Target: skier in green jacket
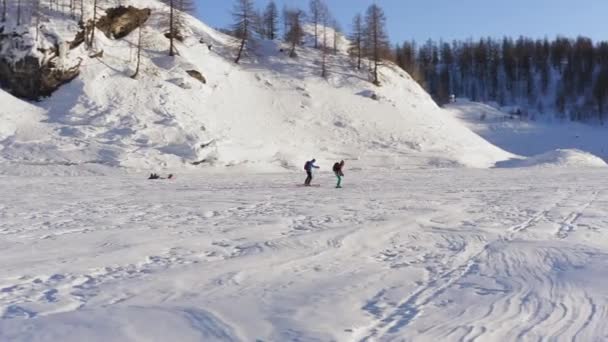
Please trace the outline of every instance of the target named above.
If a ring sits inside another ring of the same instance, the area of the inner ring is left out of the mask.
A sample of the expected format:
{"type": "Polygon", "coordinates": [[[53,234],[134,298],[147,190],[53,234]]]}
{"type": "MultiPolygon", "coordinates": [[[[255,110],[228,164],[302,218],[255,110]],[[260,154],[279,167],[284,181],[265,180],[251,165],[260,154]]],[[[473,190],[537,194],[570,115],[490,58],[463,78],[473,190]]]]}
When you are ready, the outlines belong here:
{"type": "Polygon", "coordinates": [[[335,163],[333,167],[333,171],[337,179],[337,183],[336,188],[341,188],[342,186],[341,187],[342,178],[344,177],[343,168],[345,163],[343,159],[342,161],[338,162],[335,163]]]}

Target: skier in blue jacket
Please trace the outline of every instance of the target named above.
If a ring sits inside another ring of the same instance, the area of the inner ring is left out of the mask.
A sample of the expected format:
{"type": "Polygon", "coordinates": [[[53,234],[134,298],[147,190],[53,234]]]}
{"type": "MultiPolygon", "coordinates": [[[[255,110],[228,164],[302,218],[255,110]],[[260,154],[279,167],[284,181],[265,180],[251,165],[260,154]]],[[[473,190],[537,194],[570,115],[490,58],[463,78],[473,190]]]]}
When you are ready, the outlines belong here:
{"type": "Polygon", "coordinates": [[[312,180],[312,170],[315,169],[319,169],[320,167],[315,165],[316,159],[313,158],[311,161],[307,161],[305,164],[304,168],[307,174],[307,177],[304,184],[305,186],[309,186],[312,184],[310,184],[312,180]]]}

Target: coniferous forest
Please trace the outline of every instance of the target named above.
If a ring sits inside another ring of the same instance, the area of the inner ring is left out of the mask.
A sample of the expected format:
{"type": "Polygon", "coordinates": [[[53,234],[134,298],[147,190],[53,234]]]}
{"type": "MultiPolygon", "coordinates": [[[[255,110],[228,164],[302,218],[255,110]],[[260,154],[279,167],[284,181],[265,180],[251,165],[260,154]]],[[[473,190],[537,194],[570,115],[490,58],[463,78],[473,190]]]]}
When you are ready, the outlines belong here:
{"type": "Polygon", "coordinates": [[[468,40],[449,43],[430,40],[419,46],[414,42],[405,42],[395,46],[395,62],[407,71],[441,104],[447,103],[452,95],[482,102],[494,102],[502,106],[510,106],[522,115],[534,119],[538,116],[548,115],[575,121],[591,121],[604,123],[608,106],[608,42],[593,42],[590,38],[580,37],[573,39],[559,37],[553,40],[545,39],[539,40],[523,37],[516,39],[506,37],[500,40],[488,38],[476,41],[468,40]]]}

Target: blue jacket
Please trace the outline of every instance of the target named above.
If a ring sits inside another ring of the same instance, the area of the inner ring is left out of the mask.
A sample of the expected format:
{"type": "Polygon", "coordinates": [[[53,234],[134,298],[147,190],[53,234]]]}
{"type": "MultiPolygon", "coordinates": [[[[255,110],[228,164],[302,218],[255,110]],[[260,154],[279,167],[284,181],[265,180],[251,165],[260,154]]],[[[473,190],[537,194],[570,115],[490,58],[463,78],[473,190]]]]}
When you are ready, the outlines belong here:
{"type": "Polygon", "coordinates": [[[311,172],[313,168],[319,169],[319,167],[315,165],[313,161],[307,161],[305,165],[305,170],[309,172],[311,172]]]}

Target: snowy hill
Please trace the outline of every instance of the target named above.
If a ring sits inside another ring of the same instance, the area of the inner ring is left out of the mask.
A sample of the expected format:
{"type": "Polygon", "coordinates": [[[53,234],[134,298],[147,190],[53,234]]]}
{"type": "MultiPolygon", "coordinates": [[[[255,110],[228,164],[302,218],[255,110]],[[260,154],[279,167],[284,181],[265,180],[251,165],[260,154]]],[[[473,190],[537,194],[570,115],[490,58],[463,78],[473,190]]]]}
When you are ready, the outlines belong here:
{"type": "MultiPolygon", "coordinates": [[[[39,165],[38,170],[29,168],[29,172],[53,173],[100,172],[108,167],[137,171],[167,169],[193,170],[206,169],[245,168],[260,171],[299,170],[304,160],[315,156],[323,165],[337,159],[359,160],[367,166],[418,167],[457,165],[476,167],[489,167],[512,156],[485,141],[435,105],[429,96],[404,72],[390,64],[381,69],[383,87],[377,88],[370,84],[367,73],[356,71],[345,51],[346,43],[342,36],[338,55],[331,57],[329,79],[320,78],[319,51],[306,47],[301,48],[298,59],[289,59],[279,42],[260,41],[239,66],[232,62],[237,42],[233,38],[217,32],[195,19],[188,16],[188,31],[185,40],[177,45],[178,57],[167,57],[168,42],[163,33],[162,21],[166,8],[157,1],[131,1],[134,6],[153,10],[145,28],[145,48],[142,71],[136,80],[130,78],[135,66],[136,30],[123,39],[111,39],[98,32],[95,44],[97,51],[103,50],[103,57],[89,58],[83,46],[67,51],[66,61],[82,60],[79,76],[42,101],[30,104],[0,92],[1,101],[12,105],[0,107],[0,117],[13,123],[3,128],[0,143],[1,173],[13,173],[24,165],[39,165]],[[206,80],[206,85],[187,74],[192,70],[200,72],[206,80]]],[[[46,27],[61,41],[72,40],[77,30],[76,23],[63,17],[51,17],[46,27]]]]}

